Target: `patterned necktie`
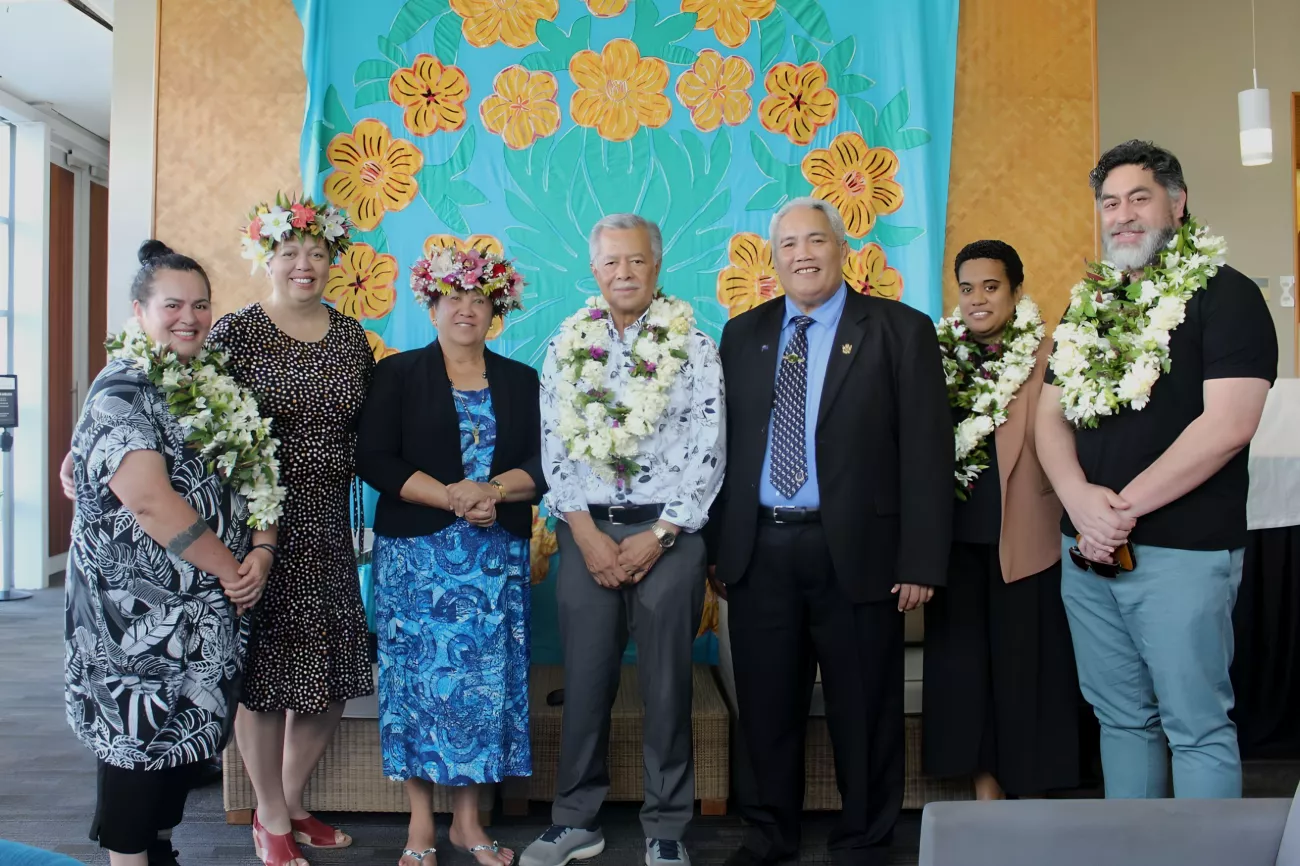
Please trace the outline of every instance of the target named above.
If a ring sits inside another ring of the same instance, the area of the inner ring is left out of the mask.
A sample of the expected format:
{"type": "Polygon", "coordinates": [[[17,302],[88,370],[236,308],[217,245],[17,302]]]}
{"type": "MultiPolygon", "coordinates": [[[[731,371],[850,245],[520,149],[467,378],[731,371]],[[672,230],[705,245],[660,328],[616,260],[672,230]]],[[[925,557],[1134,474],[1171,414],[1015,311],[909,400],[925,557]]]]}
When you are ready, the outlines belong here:
{"type": "Polygon", "coordinates": [[[773,414],[772,452],[769,478],[775,489],[789,500],[801,489],[807,478],[807,462],[805,448],[805,425],[807,382],[808,329],[814,321],[810,316],[798,316],[792,319],[795,330],[784,352],[776,385],[773,414]]]}

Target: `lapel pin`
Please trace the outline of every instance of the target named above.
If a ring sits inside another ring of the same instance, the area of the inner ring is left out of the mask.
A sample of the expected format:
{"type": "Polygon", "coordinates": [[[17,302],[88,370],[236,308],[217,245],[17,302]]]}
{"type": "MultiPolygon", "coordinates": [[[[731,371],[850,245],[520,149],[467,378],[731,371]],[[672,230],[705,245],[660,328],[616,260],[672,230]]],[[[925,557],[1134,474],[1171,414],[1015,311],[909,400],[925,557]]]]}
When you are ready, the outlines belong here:
{"type": "Polygon", "coordinates": [[[842,354],[847,355],[851,354],[853,347],[851,343],[844,343],[841,348],[842,354]]]}
{"type": "Polygon", "coordinates": [[[765,344],[761,346],[761,351],[765,352],[769,350],[769,345],[765,344]]]}

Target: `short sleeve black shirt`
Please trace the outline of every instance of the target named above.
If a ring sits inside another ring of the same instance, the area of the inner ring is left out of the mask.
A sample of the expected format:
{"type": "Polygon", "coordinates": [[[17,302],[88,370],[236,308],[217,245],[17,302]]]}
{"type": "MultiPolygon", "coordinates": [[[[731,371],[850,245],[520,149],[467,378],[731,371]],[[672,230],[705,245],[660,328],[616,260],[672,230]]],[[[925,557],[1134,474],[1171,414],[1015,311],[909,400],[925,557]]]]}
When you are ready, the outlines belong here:
{"type": "MultiPolygon", "coordinates": [[[[1140,411],[1125,408],[1113,416],[1100,418],[1096,428],[1076,430],[1076,447],[1079,463],[1088,481],[1119,492],[1166,451],[1189,424],[1203,413],[1203,381],[1224,378],[1251,378],[1275,381],[1278,361],[1278,345],[1272,317],[1258,285],[1234,269],[1225,265],[1187,304],[1185,321],[1172,332],[1170,342],[1171,371],[1162,374],[1154,387],[1148,405],[1140,411]]],[[[1248,488],[1248,446],[1205,482],[1182,497],[1139,519],[1130,537],[1134,543],[1188,550],[1223,550],[1243,547],[1246,542],[1246,503],[1248,488]]],[[[1067,513],[1062,518],[1062,533],[1076,535],[1067,513]]],[[[1049,369],[1048,383],[1056,383],[1049,369]]]]}

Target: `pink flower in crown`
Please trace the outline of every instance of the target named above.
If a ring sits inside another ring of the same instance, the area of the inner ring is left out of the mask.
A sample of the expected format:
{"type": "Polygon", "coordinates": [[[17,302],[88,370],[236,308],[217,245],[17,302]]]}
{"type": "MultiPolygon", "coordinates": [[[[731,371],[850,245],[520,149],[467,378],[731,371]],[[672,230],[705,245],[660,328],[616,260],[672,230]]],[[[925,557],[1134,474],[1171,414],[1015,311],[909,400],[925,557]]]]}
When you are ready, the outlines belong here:
{"type": "Polygon", "coordinates": [[[306,230],[314,222],[316,215],[315,209],[304,204],[299,203],[291,205],[291,210],[292,216],[289,223],[296,229],[301,230],[306,230]]]}
{"type": "Polygon", "coordinates": [[[260,215],[249,224],[247,231],[248,236],[253,239],[256,240],[261,238],[262,222],[260,215]]]}

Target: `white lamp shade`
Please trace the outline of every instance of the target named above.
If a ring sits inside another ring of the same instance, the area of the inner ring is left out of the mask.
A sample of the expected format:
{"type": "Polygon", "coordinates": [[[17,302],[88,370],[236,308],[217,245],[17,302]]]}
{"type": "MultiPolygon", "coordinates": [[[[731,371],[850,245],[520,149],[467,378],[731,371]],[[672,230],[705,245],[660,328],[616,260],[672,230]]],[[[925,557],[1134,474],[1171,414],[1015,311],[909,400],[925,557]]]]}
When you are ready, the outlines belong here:
{"type": "Polygon", "coordinates": [[[1267,89],[1255,88],[1239,92],[1238,97],[1241,160],[1244,166],[1256,166],[1272,163],[1273,152],[1269,104],[1269,93],[1267,89]]]}

